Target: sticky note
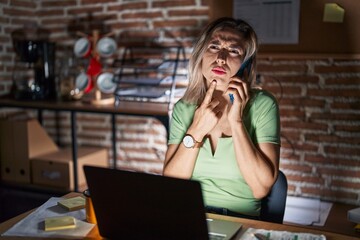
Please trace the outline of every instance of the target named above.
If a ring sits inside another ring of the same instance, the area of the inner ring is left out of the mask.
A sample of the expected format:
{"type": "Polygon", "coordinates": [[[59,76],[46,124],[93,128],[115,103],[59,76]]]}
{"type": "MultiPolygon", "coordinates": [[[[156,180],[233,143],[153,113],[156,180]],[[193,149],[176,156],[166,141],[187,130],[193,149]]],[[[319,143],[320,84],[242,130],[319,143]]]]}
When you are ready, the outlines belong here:
{"type": "Polygon", "coordinates": [[[70,199],[65,199],[58,201],[58,205],[59,205],[68,210],[68,211],[72,211],[81,209],[85,207],[85,199],[83,197],[77,196],[79,197],[68,198],[70,199]]]}
{"type": "Polygon", "coordinates": [[[360,232],[360,224],[358,224],[355,226],[355,230],[358,232],[360,232]]]}
{"type": "Polygon", "coordinates": [[[68,229],[74,228],[76,227],[75,218],[71,216],[62,216],[60,217],[54,217],[46,218],[45,221],[45,231],[50,231],[68,229]]]}
{"type": "Polygon", "coordinates": [[[337,4],[335,3],[326,3],[325,6],[324,10],[323,21],[326,22],[342,23],[344,19],[345,10],[337,4]]]}

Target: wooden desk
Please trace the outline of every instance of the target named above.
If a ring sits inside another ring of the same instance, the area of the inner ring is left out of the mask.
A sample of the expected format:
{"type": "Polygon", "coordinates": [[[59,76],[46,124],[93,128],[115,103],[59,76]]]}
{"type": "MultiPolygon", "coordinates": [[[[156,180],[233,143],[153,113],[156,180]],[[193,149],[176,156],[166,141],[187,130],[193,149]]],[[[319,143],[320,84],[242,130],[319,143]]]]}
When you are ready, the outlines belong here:
{"type": "MultiPolygon", "coordinates": [[[[240,239],[242,234],[249,228],[254,228],[272,230],[286,231],[297,232],[304,232],[318,234],[322,234],[326,236],[327,240],[355,240],[360,238],[343,234],[335,233],[326,231],[321,229],[314,229],[297,226],[282,224],[278,224],[266,222],[247,219],[211,214],[207,214],[210,218],[227,220],[230,221],[239,222],[243,224],[242,228],[237,235],[235,239],[240,239]]],[[[28,212],[20,215],[0,224],[0,234],[6,232],[9,228],[32,212],[33,211],[28,212]]],[[[98,228],[95,226],[90,232],[84,239],[102,239],[98,232],[98,228]]],[[[34,238],[14,237],[0,237],[0,239],[34,239],[34,238]]],[[[70,193],[64,197],[78,196],[80,193],[70,193]]],[[[42,238],[35,238],[36,239],[44,239],[42,238]]]]}
{"type": "MultiPolygon", "coordinates": [[[[66,111],[71,113],[71,128],[72,150],[73,163],[74,169],[77,169],[77,152],[76,129],[76,113],[79,112],[91,113],[110,114],[112,123],[112,138],[113,164],[113,168],[116,168],[116,115],[128,115],[149,117],[153,117],[159,120],[164,126],[168,133],[169,123],[169,103],[141,102],[120,101],[116,108],[113,104],[107,105],[95,105],[78,101],[59,101],[17,100],[6,98],[0,98],[0,108],[10,108],[33,109],[37,110],[39,122],[42,123],[42,110],[61,111],[66,111]]],[[[78,191],[78,180],[77,171],[73,171],[74,177],[74,191],[78,191]]]]}
{"type": "MultiPolygon", "coordinates": [[[[360,232],[356,232],[354,226],[355,228],[356,223],[351,222],[347,220],[347,211],[356,208],[357,206],[339,203],[334,203],[332,207],[326,222],[324,226],[303,226],[303,227],[311,229],[315,229],[323,231],[339,233],[341,234],[354,236],[358,239],[360,239],[360,232]]],[[[284,223],[286,224],[295,226],[299,226],[299,225],[291,223],[284,223]]]]}

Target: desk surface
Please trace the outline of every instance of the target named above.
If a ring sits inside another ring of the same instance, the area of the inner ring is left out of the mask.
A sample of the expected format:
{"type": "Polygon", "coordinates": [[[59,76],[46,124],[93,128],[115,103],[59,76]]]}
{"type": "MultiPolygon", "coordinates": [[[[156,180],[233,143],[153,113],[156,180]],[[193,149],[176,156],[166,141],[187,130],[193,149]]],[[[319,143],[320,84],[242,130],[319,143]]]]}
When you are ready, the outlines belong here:
{"type": "MultiPolygon", "coordinates": [[[[219,219],[243,223],[243,227],[237,235],[235,239],[240,239],[241,235],[249,228],[254,228],[263,229],[284,231],[299,232],[304,232],[318,234],[324,234],[328,240],[352,240],[359,239],[359,237],[349,236],[337,233],[330,232],[326,230],[320,229],[314,229],[284,224],[278,224],[260,221],[233,217],[212,214],[208,214],[210,218],[219,219]]],[[[16,223],[32,212],[30,211],[13,218],[0,224],[0,234],[4,233],[8,229],[16,223]]],[[[102,239],[100,235],[96,226],[95,226],[87,236],[85,239],[102,239]]],[[[24,239],[26,238],[20,237],[0,237],[0,239],[24,239]]],[[[65,196],[70,197],[79,195],[81,193],[71,193],[65,196]]],[[[35,239],[41,239],[40,237],[35,239]]]]}
{"type": "Polygon", "coordinates": [[[115,108],[114,104],[102,105],[97,105],[81,101],[49,101],[27,100],[16,100],[8,98],[0,98],[0,106],[3,107],[29,108],[49,110],[68,111],[88,112],[105,113],[112,113],[136,115],[147,115],[168,116],[168,103],[145,102],[135,101],[120,101],[119,105],[115,108]]]}

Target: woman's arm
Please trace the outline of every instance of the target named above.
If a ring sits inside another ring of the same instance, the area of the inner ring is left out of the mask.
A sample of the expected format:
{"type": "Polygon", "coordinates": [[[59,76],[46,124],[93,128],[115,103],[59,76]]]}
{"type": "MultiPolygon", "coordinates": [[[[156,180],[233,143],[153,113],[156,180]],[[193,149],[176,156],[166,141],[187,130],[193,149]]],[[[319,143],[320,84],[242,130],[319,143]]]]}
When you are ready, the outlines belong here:
{"type": "Polygon", "coordinates": [[[260,143],[257,145],[253,144],[249,136],[245,127],[242,122],[237,122],[239,123],[232,126],[232,134],[236,157],[240,170],[245,180],[252,190],[254,197],[259,199],[265,197],[268,193],[276,180],[278,174],[280,151],[280,146],[272,143],[260,143]]]}
{"type": "Polygon", "coordinates": [[[199,149],[200,148],[187,148],[182,144],[170,144],[166,153],[163,171],[163,175],[175,177],[179,178],[190,179],[192,175],[199,149]]]}
{"type": "MultiPolygon", "coordinates": [[[[228,88],[228,92],[236,94],[236,98],[233,104],[229,107],[228,118],[231,128],[236,158],[241,172],[245,180],[252,190],[254,197],[259,199],[265,197],[276,180],[278,174],[280,153],[280,146],[273,143],[260,143],[255,145],[252,141],[243,122],[243,117],[246,106],[252,96],[248,83],[238,78],[232,78],[228,88]]],[[[279,129],[278,112],[276,101],[274,104],[269,104],[263,114],[265,117],[268,113],[270,121],[262,122],[257,122],[258,126],[255,127],[258,129],[257,138],[263,129],[279,129]]],[[[276,130],[275,132],[270,132],[270,136],[278,134],[276,130]]],[[[258,104],[256,111],[261,111],[258,104]]]]}

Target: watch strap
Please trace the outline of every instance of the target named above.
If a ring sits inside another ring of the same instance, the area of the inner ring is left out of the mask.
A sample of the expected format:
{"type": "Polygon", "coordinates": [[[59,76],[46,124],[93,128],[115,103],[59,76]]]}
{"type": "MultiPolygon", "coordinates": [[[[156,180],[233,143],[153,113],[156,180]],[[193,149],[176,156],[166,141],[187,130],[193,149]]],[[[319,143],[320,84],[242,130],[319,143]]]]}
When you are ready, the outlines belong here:
{"type": "Polygon", "coordinates": [[[189,136],[193,139],[194,143],[194,146],[191,148],[198,148],[202,147],[203,143],[204,142],[200,142],[195,139],[191,134],[187,134],[184,136],[189,136]]]}

